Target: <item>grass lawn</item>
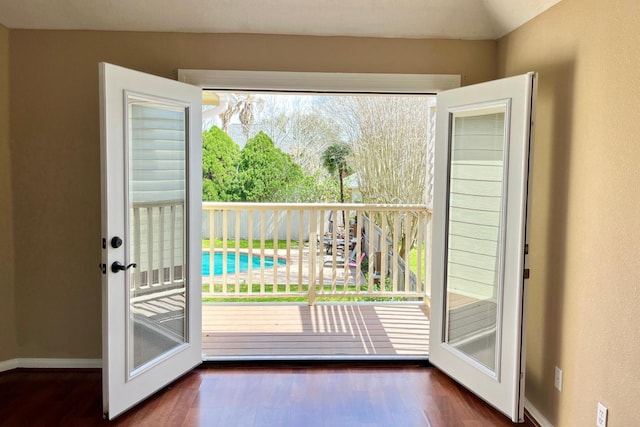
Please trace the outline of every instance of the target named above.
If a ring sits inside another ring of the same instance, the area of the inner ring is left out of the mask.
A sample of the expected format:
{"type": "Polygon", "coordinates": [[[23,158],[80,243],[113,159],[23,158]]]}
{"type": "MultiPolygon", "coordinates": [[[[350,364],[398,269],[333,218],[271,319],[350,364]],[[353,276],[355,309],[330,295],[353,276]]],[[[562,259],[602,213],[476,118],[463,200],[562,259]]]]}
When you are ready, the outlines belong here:
{"type": "MultiPolygon", "coordinates": [[[[271,297],[268,295],[259,296],[260,288],[260,284],[240,284],[239,293],[246,295],[250,285],[251,287],[251,292],[257,295],[250,297],[240,297],[236,298],[232,297],[219,298],[207,296],[203,296],[202,301],[205,302],[307,302],[308,285],[303,285],[299,288],[297,284],[290,284],[290,292],[295,293],[299,293],[300,288],[304,296],[276,297],[271,297]]],[[[409,298],[390,297],[378,296],[373,297],[355,296],[350,295],[348,296],[318,296],[317,301],[354,302],[398,301],[409,301],[409,298]]],[[[274,284],[265,284],[265,294],[274,293],[274,284]]],[[[286,289],[286,284],[277,284],[277,292],[284,293],[286,289]]],[[[235,292],[235,284],[227,284],[227,292],[231,293],[235,292]]],[[[214,293],[222,292],[222,285],[214,284],[214,293]]],[[[352,284],[348,286],[347,292],[356,292],[356,286],[352,284]]],[[[209,293],[209,284],[202,283],[203,292],[209,293]]],[[[387,280],[386,290],[392,292],[392,284],[387,280]]],[[[374,291],[380,291],[380,284],[374,284],[374,291]]],[[[363,292],[368,285],[368,282],[360,285],[363,292]]],[[[325,291],[331,292],[331,285],[325,285],[325,291]]],[[[344,287],[338,286],[338,291],[342,291],[344,287]]]]}
{"type": "MultiPolygon", "coordinates": [[[[240,239],[239,244],[240,249],[248,249],[249,245],[249,239],[240,239]]],[[[265,240],[264,245],[265,249],[274,249],[274,240],[265,240]]],[[[223,239],[215,239],[214,244],[214,248],[223,248],[223,239]]],[[[202,239],[202,248],[210,248],[210,239],[202,239]]],[[[227,249],[235,248],[236,240],[227,240],[227,249]]],[[[286,249],[286,241],[282,240],[278,240],[278,249],[286,249]]],[[[260,248],[261,240],[253,240],[253,248],[255,249],[260,248]]],[[[291,241],[291,248],[298,248],[298,241],[291,241]]]]}
{"type": "MultiPolygon", "coordinates": [[[[417,270],[418,264],[418,256],[417,249],[415,248],[410,251],[409,258],[409,266],[410,270],[417,274],[418,268],[417,270]]],[[[426,262],[424,259],[424,248],[423,248],[421,256],[422,265],[421,272],[423,277],[425,276],[426,268],[426,262]]]]}

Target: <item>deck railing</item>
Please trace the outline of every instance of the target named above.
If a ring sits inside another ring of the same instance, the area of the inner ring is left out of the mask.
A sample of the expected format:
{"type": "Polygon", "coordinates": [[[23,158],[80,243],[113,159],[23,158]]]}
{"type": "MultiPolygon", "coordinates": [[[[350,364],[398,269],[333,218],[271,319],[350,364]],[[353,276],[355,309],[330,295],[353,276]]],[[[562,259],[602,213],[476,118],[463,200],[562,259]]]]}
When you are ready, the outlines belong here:
{"type": "Polygon", "coordinates": [[[180,200],[172,201],[137,202],[131,206],[131,240],[130,257],[137,267],[129,271],[130,277],[129,281],[131,294],[137,300],[142,300],[148,296],[157,297],[157,292],[181,292],[184,286],[184,249],[183,245],[184,235],[184,202],[180,200]]]}
{"type": "Polygon", "coordinates": [[[203,263],[208,265],[203,270],[203,296],[217,299],[240,298],[282,298],[289,297],[306,298],[311,305],[319,298],[360,297],[364,298],[421,300],[430,294],[429,275],[431,211],[423,205],[324,204],[225,203],[203,202],[203,233],[208,242],[203,248],[203,263]]]}

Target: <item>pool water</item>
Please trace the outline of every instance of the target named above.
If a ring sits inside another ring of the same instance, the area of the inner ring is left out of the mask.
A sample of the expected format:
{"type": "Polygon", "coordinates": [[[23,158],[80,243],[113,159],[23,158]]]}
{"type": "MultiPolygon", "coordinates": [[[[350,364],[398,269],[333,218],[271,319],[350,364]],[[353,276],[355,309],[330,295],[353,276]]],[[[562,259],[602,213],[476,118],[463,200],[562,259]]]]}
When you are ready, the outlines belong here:
{"type": "MultiPolygon", "coordinates": [[[[239,272],[247,271],[249,268],[249,261],[253,269],[261,269],[261,260],[260,256],[250,256],[247,254],[239,254],[239,272]]],[[[221,275],[223,272],[223,252],[214,252],[213,262],[214,266],[213,275],[221,275]]],[[[202,276],[210,276],[210,254],[205,251],[202,255],[202,276]]],[[[227,273],[236,273],[236,253],[229,252],[227,255],[227,273]]],[[[265,268],[273,268],[274,264],[274,258],[265,256],[263,264],[265,268]]],[[[285,265],[286,261],[278,258],[278,265],[285,265]]]]}

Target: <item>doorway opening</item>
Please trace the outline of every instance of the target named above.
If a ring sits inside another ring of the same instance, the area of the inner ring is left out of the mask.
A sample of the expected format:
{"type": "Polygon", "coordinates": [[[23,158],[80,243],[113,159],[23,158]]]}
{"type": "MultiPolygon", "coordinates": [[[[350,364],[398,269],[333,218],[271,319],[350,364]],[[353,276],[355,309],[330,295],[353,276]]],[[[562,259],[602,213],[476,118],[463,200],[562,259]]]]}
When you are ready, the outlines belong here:
{"type": "MultiPolygon", "coordinates": [[[[274,354],[270,343],[245,358],[341,359],[366,357],[335,349],[340,337],[365,345],[367,357],[404,358],[427,356],[398,355],[410,336],[392,335],[406,330],[407,314],[385,314],[383,308],[415,304],[433,318],[433,339],[428,351],[432,363],[516,420],[523,419],[523,329],[524,286],[527,278],[527,229],[528,163],[536,78],[534,73],[439,93],[433,222],[428,204],[346,202],[344,180],[350,176],[349,161],[336,161],[339,157],[348,160],[355,150],[343,150],[354,140],[340,141],[323,150],[327,173],[338,171],[340,202],[276,202],[260,199],[248,202],[265,184],[269,175],[255,173],[275,164],[279,179],[275,194],[302,197],[311,183],[264,131],[245,142],[252,147],[238,162],[230,188],[247,198],[240,202],[201,202],[201,88],[101,63],[101,142],[103,158],[103,307],[104,413],[111,418],[202,361],[202,328],[202,298],[207,292],[227,305],[235,297],[241,305],[249,305],[252,298],[292,298],[281,304],[271,301],[279,317],[283,306],[297,304],[296,321],[283,337],[290,341],[302,341],[293,335],[310,330],[312,336],[325,338],[325,346],[303,347],[303,354],[274,354]],[[182,339],[145,359],[136,358],[132,340],[148,341],[151,322],[136,332],[141,314],[153,320],[154,332],[183,331],[182,339]],[[363,308],[371,305],[392,353],[388,357],[377,352],[383,345],[371,340],[374,329],[364,320],[363,308]],[[209,265],[209,278],[202,289],[200,257],[208,248],[209,264],[216,263],[216,251],[221,248],[222,280],[217,283],[215,265],[209,265]],[[240,282],[242,256],[228,256],[246,247],[242,242],[243,223],[247,226],[246,250],[258,264],[247,263],[248,275],[240,282]],[[201,211],[208,212],[208,247],[202,239],[201,211]],[[464,320],[454,315],[471,300],[479,300],[464,320]],[[410,256],[414,240],[418,247],[416,271],[412,271],[410,256]],[[149,192],[158,194],[157,200],[142,200],[149,192]],[[255,163],[267,153],[272,154],[269,162],[255,163]],[[171,321],[183,318],[182,327],[176,328],[171,321]],[[146,312],[135,311],[143,301],[146,312]],[[216,207],[205,211],[206,203],[214,203],[216,207]],[[330,349],[327,355],[320,354],[320,347],[330,349]],[[246,214],[236,207],[244,202],[246,214]],[[428,245],[433,234],[433,253],[428,245]],[[297,268],[293,255],[299,253],[297,268]]],[[[241,315],[231,332],[218,333],[222,338],[236,332],[250,343],[275,341],[263,316],[243,332],[246,315],[241,315]]],[[[391,149],[370,157],[367,165],[380,164],[380,157],[391,157],[391,149]]],[[[358,178],[358,188],[364,190],[372,181],[358,178]]],[[[243,358],[236,349],[231,356],[218,355],[211,358],[243,358]]],[[[239,108],[246,119],[250,110],[239,108]]],[[[271,322],[280,327],[285,321],[271,322]]]]}
{"type": "Polygon", "coordinates": [[[429,337],[429,271],[435,96],[426,94],[364,94],[204,90],[203,101],[203,351],[206,359],[353,359],[372,358],[427,359],[429,337]]]}

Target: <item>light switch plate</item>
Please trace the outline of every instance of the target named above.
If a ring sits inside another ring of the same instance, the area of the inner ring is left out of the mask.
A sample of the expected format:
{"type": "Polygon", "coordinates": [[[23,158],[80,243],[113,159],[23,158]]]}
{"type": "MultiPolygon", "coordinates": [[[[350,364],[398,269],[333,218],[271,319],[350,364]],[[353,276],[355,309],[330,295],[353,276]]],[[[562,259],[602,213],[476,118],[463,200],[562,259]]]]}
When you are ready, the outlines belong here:
{"type": "Polygon", "coordinates": [[[555,387],[558,391],[562,391],[563,373],[561,369],[556,366],[555,369],[554,385],[555,387]]]}

